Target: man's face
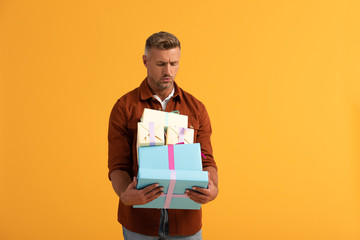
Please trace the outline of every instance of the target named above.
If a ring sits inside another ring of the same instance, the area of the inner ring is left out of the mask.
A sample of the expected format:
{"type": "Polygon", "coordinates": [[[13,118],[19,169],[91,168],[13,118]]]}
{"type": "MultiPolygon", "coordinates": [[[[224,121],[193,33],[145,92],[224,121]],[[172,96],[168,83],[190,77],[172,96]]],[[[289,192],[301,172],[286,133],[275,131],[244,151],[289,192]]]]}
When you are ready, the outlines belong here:
{"type": "Polygon", "coordinates": [[[173,49],[163,50],[155,48],[150,49],[147,56],[143,55],[143,62],[147,69],[147,75],[148,82],[152,90],[156,92],[161,92],[167,89],[172,90],[175,78],[179,68],[180,53],[180,49],[178,47],[173,49]]]}

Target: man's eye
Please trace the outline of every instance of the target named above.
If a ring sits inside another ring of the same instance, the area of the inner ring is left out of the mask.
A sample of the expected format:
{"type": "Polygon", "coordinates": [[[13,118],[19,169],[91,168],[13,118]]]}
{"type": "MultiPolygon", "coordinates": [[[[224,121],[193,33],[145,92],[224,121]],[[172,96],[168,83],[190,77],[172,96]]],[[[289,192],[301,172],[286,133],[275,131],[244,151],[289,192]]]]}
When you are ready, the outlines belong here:
{"type": "Polygon", "coordinates": [[[178,62],[171,62],[171,65],[174,66],[178,65],[178,62]]]}
{"type": "Polygon", "coordinates": [[[164,66],[166,64],[162,63],[157,63],[157,66],[164,66]]]}

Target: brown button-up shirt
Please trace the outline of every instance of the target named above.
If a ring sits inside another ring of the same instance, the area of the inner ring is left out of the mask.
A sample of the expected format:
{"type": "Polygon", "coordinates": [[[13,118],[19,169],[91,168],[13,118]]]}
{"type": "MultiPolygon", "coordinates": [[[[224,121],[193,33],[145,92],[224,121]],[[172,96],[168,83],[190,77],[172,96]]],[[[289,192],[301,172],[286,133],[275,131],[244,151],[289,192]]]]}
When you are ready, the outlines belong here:
{"type": "MultiPolygon", "coordinates": [[[[120,170],[128,172],[131,178],[137,175],[138,171],[136,141],[137,141],[137,123],[140,121],[144,108],[149,108],[158,110],[162,110],[162,107],[158,100],[154,99],[151,91],[145,78],[139,87],[121,97],[115,104],[113,108],[110,116],[108,137],[109,145],[108,165],[109,169],[109,178],[112,171],[116,170],[120,170]]],[[[211,166],[217,169],[213,156],[210,138],[212,132],[211,127],[210,120],[205,107],[202,103],[190,94],[183,90],[175,83],[175,90],[174,95],[167,104],[165,111],[168,112],[178,110],[180,114],[188,116],[188,127],[194,129],[194,142],[200,143],[202,153],[207,157],[202,159],[203,167],[211,166]]],[[[119,200],[118,216],[118,220],[125,228],[138,233],[146,235],[157,236],[159,230],[161,209],[142,209],[124,205],[119,200]]],[[[202,225],[201,218],[202,215],[201,210],[186,210],[168,209],[169,221],[169,235],[192,235],[199,231],[202,225]]]]}

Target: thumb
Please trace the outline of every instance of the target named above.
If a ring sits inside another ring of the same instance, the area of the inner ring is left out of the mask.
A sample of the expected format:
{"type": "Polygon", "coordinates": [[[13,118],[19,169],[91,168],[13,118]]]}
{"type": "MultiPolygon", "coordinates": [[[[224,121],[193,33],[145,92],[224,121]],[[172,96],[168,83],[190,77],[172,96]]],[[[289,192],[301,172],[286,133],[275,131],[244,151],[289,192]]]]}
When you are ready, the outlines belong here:
{"type": "Polygon", "coordinates": [[[206,188],[210,189],[212,184],[213,184],[212,180],[211,179],[210,172],[208,172],[208,187],[206,188]]]}
{"type": "Polygon", "coordinates": [[[129,185],[129,187],[134,188],[136,188],[137,184],[137,179],[134,175],[133,180],[129,185]]]}

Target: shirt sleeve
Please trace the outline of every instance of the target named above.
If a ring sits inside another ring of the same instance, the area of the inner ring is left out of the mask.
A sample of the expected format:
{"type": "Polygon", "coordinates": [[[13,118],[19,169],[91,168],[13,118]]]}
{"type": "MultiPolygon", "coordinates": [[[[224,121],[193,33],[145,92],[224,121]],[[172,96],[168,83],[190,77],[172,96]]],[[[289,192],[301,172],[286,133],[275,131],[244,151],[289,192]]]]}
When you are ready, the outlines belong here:
{"type": "Polygon", "coordinates": [[[108,166],[109,170],[108,175],[109,179],[111,180],[110,176],[112,171],[117,170],[121,170],[131,173],[132,165],[132,141],[127,126],[127,122],[126,117],[124,113],[123,105],[119,99],[114,106],[111,112],[109,121],[108,142],[108,166]]]}
{"type": "Polygon", "coordinates": [[[212,130],[209,116],[205,107],[202,103],[201,106],[199,120],[199,129],[197,133],[197,142],[199,142],[201,146],[201,152],[205,155],[202,158],[203,168],[210,166],[214,167],[217,171],[217,166],[213,156],[213,151],[210,138],[212,133],[212,130]]]}

